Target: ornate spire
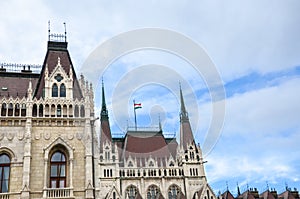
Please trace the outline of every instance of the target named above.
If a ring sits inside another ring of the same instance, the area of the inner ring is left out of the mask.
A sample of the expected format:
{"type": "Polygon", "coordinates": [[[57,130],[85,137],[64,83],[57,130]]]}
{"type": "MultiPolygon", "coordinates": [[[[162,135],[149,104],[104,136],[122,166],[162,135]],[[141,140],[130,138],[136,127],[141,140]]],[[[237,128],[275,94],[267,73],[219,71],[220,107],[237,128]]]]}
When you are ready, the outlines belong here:
{"type": "Polygon", "coordinates": [[[186,120],[188,120],[188,114],[185,107],[184,100],[182,92],[181,84],[179,82],[180,92],[180,100],[181,106],[180,119],[181,121],[186,120]]]}
{"type": "Polygon", "coordinates": [[[188,116],[188,114],[185,107],[184,100],[182,92],[181,85],[180,86],[180,101],[181,105],[180,118],[180,146],[185,150],[187,149],[189,144],[193,144],[195,145],[194,139],[191,127],[188,116]]]}
{"type": "Polygon", "coordinates": [[[112,138],[110,128],[109,122],[108,111],[106,106],[105,97],[104,87],[103,78],[102,80],[102,105],[100,117],[101,119],[100,139],[100,150],[101,154],[103,152],[104,144],[106,143],[110,143],[112,142],[112,138]]]}
{"type": "Polygon", "coordinates": [[[101,116],[101,121],[104,120],[108,120],[108,112],[106,106],[105,98],[104,85],[103,78],[102,81],[102,101],[101,116]]]}

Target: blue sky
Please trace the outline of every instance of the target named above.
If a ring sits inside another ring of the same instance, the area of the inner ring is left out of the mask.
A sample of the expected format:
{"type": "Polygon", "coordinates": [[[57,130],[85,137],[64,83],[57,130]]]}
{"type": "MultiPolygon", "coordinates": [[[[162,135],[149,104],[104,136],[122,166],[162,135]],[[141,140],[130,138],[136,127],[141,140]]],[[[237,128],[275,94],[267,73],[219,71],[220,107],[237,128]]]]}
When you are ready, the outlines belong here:
{"type": "MultiPolygon", "coordinates": [[[[63,22],[67,23],[69,50],[76,70],[81,71],[86,59],[101,43],[114,36],[134,29],[152,27],[172,30],[187,36],[201,46],[214,63],[224,84],[226,95],[226,116],[222,133],[212,151],[204,157],[209,161],[206,165],[207,178],[216,192],[226,190],[226,181],[229,188],[235,194],[237,181],[243,191],[248,185],[263,191],[267,186],[274,187],[279,191],[283,191],[286,182],[290,187],[300,188],[300,128],[299,124],[300,118],[300,35],[300,2],[296,0],[276,1],[267,0],[239,1],[219,1],[213,0],[201,1],[132,1],[128,0],[119,2],[88,0],[81,3],[70,1],[47,1],[32,0],[24,1],[13,0],[0,2],[1,11],[0,20],[0,62],[42,64],[46,51],[48,20],[51,20],[51,31],[63,34],[63,22]]],[[[142,50],[124,55],[111,64],[103,74],[112,129],[117,133],[122,133],[127,124],[132,124],[133,118],[131,103],[133,99],[143,103],[143,108],[138,110],[138,121],[140,125],[156,125],[160,116],[166,133],[178,133],[179,119],[178,82],[181,77],[187,107],[197,142],[203,144],[212,116],[212,103],[210,94],[204,80],[187,62],[172,54],[156,50],[142,50]],[[162,65],[161,69],[148,73],[138,71],[142,66],[150,64],[162,65]],[[121,92],[116,92],[124,78],[129,78],[126,82],[128,89],[121,92]],[[136,83],[154,76],[157,78],[146,84],[136,83]],[[128,107],[119,107],[118,102],[124,100],[128,107]],[[127,94],[127,99],[122,99],[123,94],[127,94]]],[[[98,111],[100,102],[99,87],[95,86],[97,95],[95,99],[98,111]]]]}

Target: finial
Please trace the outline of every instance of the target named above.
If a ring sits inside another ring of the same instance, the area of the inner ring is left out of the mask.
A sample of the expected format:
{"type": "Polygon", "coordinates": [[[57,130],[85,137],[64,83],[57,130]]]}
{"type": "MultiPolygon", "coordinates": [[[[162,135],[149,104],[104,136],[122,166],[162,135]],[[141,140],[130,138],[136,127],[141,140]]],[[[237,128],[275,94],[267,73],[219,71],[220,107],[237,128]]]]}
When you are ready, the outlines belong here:
{"type": "Polygon", "coordinates": [[[227,192],[229,190],[228,185],[228,181],[226,181],[226,186],[227,192]]]}
{"type": "Polygon", "coordinates": [[[237,181],[237,188],[238,196],[241,194],[240,191],[239,185],[237,181]]]}
{"type": "Polygon", "coordinates": [[[65,22],[63,23],[64,25],[65,33],[64,31],[65,35],[65,42],[68,40],[66,39],[67,37],[66,24],[65,22]]]}
{"type": "Polygon", "coordinates": [[[58,55],[58,61],[57,65],[61,65],[60,62],[60,57],[58,55]]]}
{"type": "Polygon", "coordinates": [[[266,181],[267,189],[268,190],[269,190],[269,186],[268,181],[266,181]]]}
{"type": "Polygon", "coordinates": [[[158,114],[159,124],[159,130],[162,131],[161,121],[160,114],[158,114]]]}
{"type": "Polygon", "coordinates": [[[50,20],[48,20],[48,39],[50,42],[50,20]]]}

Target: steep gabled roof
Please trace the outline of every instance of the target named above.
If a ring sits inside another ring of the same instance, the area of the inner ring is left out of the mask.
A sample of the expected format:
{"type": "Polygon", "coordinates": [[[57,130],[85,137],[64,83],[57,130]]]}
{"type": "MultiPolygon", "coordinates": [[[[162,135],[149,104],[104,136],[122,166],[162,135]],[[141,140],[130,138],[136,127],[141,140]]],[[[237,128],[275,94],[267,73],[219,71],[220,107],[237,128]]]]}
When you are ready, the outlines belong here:
{"type": "Polygon", "coordinates": [[[224,199],[236,199],[234,197],[228,189],[227,191],[222,194],[221,193],[221,198],[224,199]]]}
{"type": "Polygon", "coordinates": [[[168,148],[174,159],[176,158],[176,156],[178,144],[176,140],[176,138],[168,138],[164,139],[166,140],[168,147],[168,148]]]}
{"type": "Polygon", "coordinates": [[[67,49],[67,42],[60,42],[48,41],[48,47],[47,51],[43,65],[40,77],[37,83],[37,86],[34,92],[33,96],[39,99],[43,96],[43,89],[45,86],[45,75],[46,67],[48,68],[49,74],[51,74],[57,64],[58,57],[60,58],[60,62],[65,72],[69,75],[70,69],[72,70],[73,78],[73,98],[76,99],[82,99],[83,97],[76,75],[70,56],[70,55],[67,49]]]}
{"type": "Polygon", "coordinates": [[[275,199],[274,195],[268,190],[266,191],[261,194],[260,193],[260,198],[267,199],[275,199]]]}
{"type": "Polygon", "coordinates": [[[112,138],[111,133],[109,121],[108,112],[106,105],[105,98],[104,85],[102,81],[102,105],[100,117],[101,124],[100,125],[100,152],[103,152],[103,147],[105,143],[110,143],[112,142],[112,138]]]}

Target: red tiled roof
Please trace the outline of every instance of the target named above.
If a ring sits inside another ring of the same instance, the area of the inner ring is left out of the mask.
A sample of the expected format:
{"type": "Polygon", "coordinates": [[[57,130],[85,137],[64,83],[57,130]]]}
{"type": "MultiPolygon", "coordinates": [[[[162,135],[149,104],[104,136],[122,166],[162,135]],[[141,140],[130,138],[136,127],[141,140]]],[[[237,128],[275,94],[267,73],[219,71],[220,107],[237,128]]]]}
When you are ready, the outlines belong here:
{"type": "Polygon", "coordinates": [[[0,97],[7,97],[5,98],[11,97],[15,98],[17,97],[22,98],[27,96],[27,92],[30,80],[32,83],[32,88],[34,89],[36,85],[39,75],[40,74],[34,74],[16,73],[0,72],[0,97]]]}
{"type": "Polygon", "coordinates": [[[275,198],[272,193],[268,190],[264,192],[260,195],[260,198],[267,199],[275,199],[275,198]]]}
{"type": "Polygon", "coordinates": [[[181,122],[180,135],[181,135],[180,140],[181,138],[180,142],[184,149],[187,149],[187,144],[193,143],[194,144],[195,144],[193,135],[189,120],[185,121],[183,121],[181,122]]]}
{"type": "Polygon", "coordinates": [[[229,192],[231,191],[227,191],[225,192],[221,195],[222,197],[222,199],[235,199],[234,196],[229,192]]]}
{"type": "Polygon", "coordinates": [[[124,142],[123,153],[123,158],[127,158],[130,156],[137,159],[137,162],[138,166],[144,166],[145,164],[145,159],[150,157],[156,159],[159,165],[162,166],[161,163],[162,161],[164,165],[166,160],[170,155],[171,153],[169,150],[168,145],[162,133],[160,132],[127,132],[124,142]]]}
{"type": "Polygon", "coordinates": [[[175,138],[171,139],[166,139],[168,146],[168,148],[174,159],[175,159],[177,151],[178,144],[175,138]]]}
{"type": "Polygon", "coordinates": [[[103,147],[104,143],[109,142],[107,143],[111,143],[112,141],[111,133],[110,128],[109,122],[108,120],[106,121],[101,121],[100,138],[100,149],[101,153],[103,151],[103,147]]]}

